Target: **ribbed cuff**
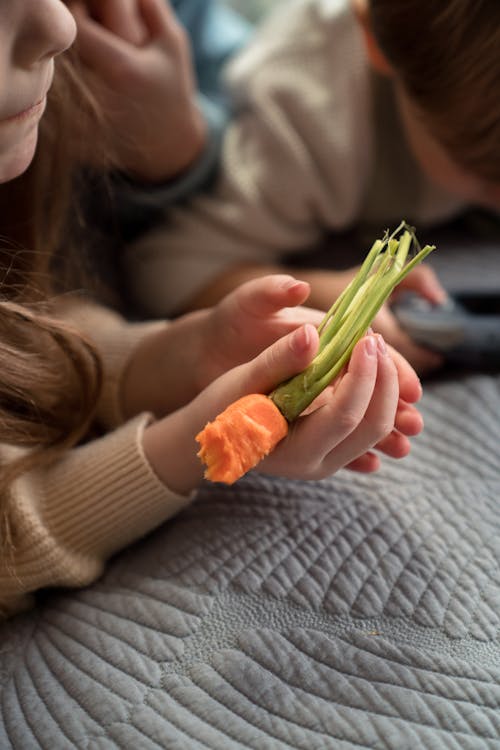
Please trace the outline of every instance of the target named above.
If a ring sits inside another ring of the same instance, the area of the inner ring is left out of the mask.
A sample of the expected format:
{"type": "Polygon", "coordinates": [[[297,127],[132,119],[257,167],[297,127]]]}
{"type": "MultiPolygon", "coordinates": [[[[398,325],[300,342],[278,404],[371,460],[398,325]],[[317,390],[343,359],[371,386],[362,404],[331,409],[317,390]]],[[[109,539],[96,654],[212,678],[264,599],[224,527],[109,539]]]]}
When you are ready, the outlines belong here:
{"type": "Polygon", "coordinates": [[[104,372],[103,386],[99,403],[98,417],[100,422],[106,427],[114,427],[123,423],[124,419],[122,405],[122,385],[124,373],[133,351],[145,337],[165,328],[165,320],[145,323],[128,323],[124,329],[120,331],[110,329],[108,333],[102,331],[98,337],[99,350],[103,358],[104,372]]]}
{"type": "Polygon", "coordinates": [[[43,521],[57,545],[67,549],[69,557],[90,558],[106,559],[119,550],[143,536],[188,505],[193,495],[181,496],[169,490],[156,475],[143,452],[142,443],[143,432],[150,419],[150,415],[144,414],[107,436],[74,450],[57,466],[52,469],[46,487],[47,502],[43,510],[43,521]]]}

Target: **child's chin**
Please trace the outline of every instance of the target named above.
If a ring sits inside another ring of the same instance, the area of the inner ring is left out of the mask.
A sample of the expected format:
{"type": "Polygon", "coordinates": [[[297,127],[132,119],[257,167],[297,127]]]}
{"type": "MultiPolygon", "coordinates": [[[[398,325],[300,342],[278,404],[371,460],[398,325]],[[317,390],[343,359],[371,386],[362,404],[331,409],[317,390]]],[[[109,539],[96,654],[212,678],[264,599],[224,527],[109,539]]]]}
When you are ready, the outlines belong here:
{"type": "Polygon", "coordinates": [[[24,173],[28,168],[33,160],[36,149],[38,137],[38,128],[34,128],[18,145],[9,148],[7,153],[4,156],[0,151],[0,183],[5,183],[18,177],[24,173]]]}

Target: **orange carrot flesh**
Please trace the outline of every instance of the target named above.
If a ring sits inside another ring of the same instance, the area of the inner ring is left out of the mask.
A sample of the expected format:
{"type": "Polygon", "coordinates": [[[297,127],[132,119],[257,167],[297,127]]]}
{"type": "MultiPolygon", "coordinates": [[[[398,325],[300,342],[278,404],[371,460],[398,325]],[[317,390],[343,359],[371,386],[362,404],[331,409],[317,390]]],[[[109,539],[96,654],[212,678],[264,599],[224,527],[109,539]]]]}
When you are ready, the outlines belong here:
{"type": "Polygon", "coordinates": [[[260,462],[288,433],[288,422],[270,398],[263,394],[249,394],[232,403],[197,435],[196,439],[201,447],[197,454],[206,466],[205,477],[211,481],[232,484],[260,462]]]}

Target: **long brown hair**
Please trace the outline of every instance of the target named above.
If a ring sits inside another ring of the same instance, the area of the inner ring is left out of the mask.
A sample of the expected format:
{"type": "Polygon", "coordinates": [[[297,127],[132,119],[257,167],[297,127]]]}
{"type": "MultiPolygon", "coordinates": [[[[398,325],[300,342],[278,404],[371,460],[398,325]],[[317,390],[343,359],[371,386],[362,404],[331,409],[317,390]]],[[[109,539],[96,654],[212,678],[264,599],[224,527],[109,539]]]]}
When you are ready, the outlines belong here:
{"type": "MultiPolygon", "coordinates": [[[[54,295],[61,292],[61,263],[58,261],[58,274],[54,274],[54,258],[62,246],[70,212],[79,211],[72,188],[75,174],[85,157],[84,151],[89,133],[102,125],[100,113],[79,73],[73,51],[59,57],[46,112],[41,124],[37,153],[29,169],[21,177],[0,187],[0,443],[26,448],[15,461],[0,467],[0,497],[6,498],[6,490],[15,477],[34,466],[42,466],[79,441],[86,432],[94,414],[101,386],[101,364],[92,344],[53,315],[54,295]]],[[[73,280],[79,263],[65,263],[64,269],[73,280]]],[[[68,255],[74,260],[77,256],[74,252],[68,255]]],[[[5,506],[0,513],[5,516],[5,506]]]]}
{"type": "Polygon", "coordinates": [[[396,0],[369,0],[372,29],[381,48],[394,69],[410,99],[417,105],[432,133],[457,163],[472,174],[492,182],[500,180],[500,56],[500,3],[496,0],[396,0]]]}

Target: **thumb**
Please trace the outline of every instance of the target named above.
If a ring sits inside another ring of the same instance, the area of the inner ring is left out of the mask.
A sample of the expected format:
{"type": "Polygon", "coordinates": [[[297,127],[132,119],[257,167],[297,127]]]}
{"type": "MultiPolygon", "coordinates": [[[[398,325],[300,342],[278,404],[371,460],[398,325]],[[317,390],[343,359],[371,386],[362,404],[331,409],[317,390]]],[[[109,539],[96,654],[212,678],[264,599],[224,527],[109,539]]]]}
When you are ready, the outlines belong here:
{"type": "Polygon", "coordinates": [[[278,384],[305,369],[317,352],[319,340],[316,328],[309,323],[277,341],[251,361],[234,368],[218,378],[196,397],[193,403],[200,416],[201,425],[212,419],[230,404],[243,396],[253,393],[269,394],[278,384]]]}
{"type": "Polygon", "coordinates": [[[225,381],[225,386],[230,388],[232,400],[249,393],[268,393],[281,383],[300,372],[309,365],[318,350],[319,338],[316,328],[311,324],[305,324],[277,341],[258,355],[255,359],[230,371],[216,382],[225,381]]]}
{"type": "Polygon", "coordinates": [[[376,319],[377,329],[382,331],[385,338],[390,342],[392,347],[403,355],[417,372],[421,374],[425,374],[442,366],[443,362],[442,356],[428,349],[421,346],[412,340],[410,336],[401,328],[393,314],[387,310],[382,309],[376,319]]]}
{"type": "Polygon", "coordinates": [[[415,267],[402,281],[398,286],[392,298],[396,298],[401,291],[413,291],[431,302],[435,304],[441,304],[445,302],[447,298],[447,292],[441,284],[435,272],[429,265],[422,264],[415,267]]]}
{"type": "Polygon", "coordinates": [[[229,310],[230,316],[242,311],[248,316],[259,319],[268,317],[287,307],[294,307],[303,303],[309,295],[310,287],[306,282],[300,281],[287,274],[272,274],[250,280],[239,286],[235,291],[228,295],[223,303],[229,310]]]}

